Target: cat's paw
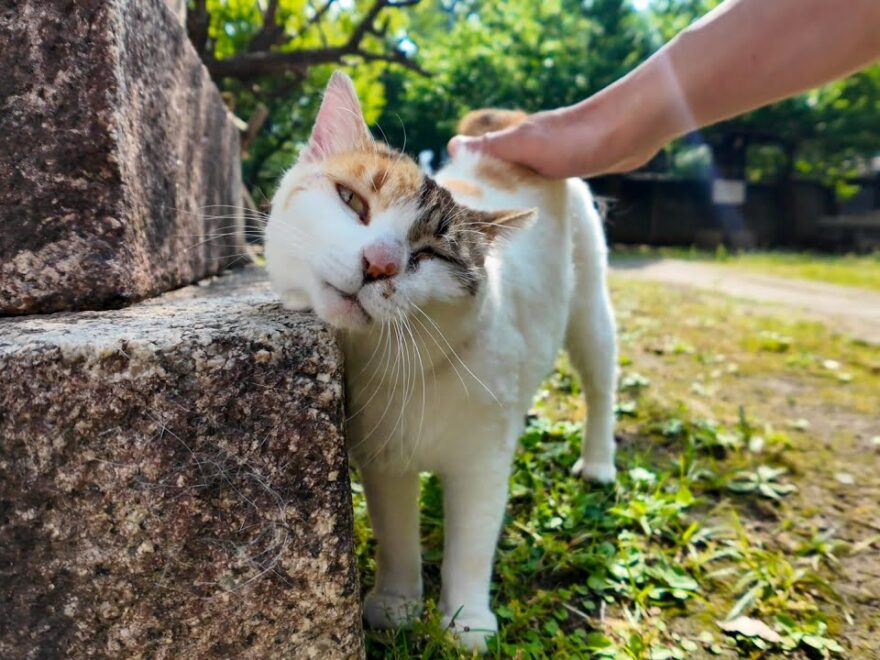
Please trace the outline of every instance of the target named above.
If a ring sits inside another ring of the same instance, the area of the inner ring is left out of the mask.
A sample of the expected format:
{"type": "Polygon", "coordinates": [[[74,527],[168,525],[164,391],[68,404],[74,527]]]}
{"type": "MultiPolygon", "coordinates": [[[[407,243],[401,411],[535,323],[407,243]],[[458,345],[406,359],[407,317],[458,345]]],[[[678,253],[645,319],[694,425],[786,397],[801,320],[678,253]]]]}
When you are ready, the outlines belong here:
{"type": "Polygon", "coordinates": [[[473,612],[462,609],[449,615],[443,615],[443,626],[448,629],[457,645],[469,651],[477,651],[482,654],[488,651],[487,640],[498,632],[497,617],[489,610],[473,612]]]}
{"type": "Polygon", "coordinates": [[[422,611],[422,604],[421,599],[388,592],[378,592],[374,589],[367,596],[364,602],[364,617],[369,627],[376,629],[394,629],[410,624],[420,616],[422,611]]]}
{"type": "Polygon", "coordinates": [[[617,475],[617,471],[613,462],[585,462],[583,458],[579,458],[572,469],[572,474],[580,477],[585,480],[606,484],[614,483],[617,475]]]}

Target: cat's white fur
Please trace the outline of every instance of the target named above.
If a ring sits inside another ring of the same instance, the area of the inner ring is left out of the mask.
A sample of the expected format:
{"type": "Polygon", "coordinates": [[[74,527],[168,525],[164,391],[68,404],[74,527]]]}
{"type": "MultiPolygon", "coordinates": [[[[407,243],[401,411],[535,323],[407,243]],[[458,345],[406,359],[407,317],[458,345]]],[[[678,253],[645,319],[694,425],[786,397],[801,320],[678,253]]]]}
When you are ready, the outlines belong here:
{"type": "MultiPolygon", "coordinates": [[[[399,626],[419,611],[422,593],[419,528],[419,472],[430,471],[440,476],[444,493],[445,537],[440,608],[466,647],[485,648],[485,636],[498,628],[488,600],[493,558],[505,508],[512,457],[524,426],[524,416],[541,381],[549,373],[560,348],[564,346],[583,381],[588,410],[581,457],[572,470],[584,478],[606,482],[615,479],[613,431],[616,358],[614,321],[606,285],[606,247],[600,219],[586,185],[581,180],[527,182],[512,190],[499,188],[478,174],[479,155],[464,150],[435,177],[440,184],[451,180],[471,182],[483,192],[480,196],[454,195],[459,203],[481,209],[536,208],[538,218],[529,227],[515,230],[491,252],[486,265],[488,278],[476,296],[452,296],[439,273],[435,292],[429,274],[410,283],[409,295],[419,303],[404,310],[406,320],[376,328],[376,323],[342,333],[346,361],[348,396],[347,438],[352,459],[360,467],[378,548],[376,584],[364,604],[367,623],[380,627],[399,626]]],[[[323,278],[342,288],[359,277],[363,245],[385,234],[404,234],[413,213],[405,204],[364,228],[340,211],[336,193],[317,179],[320,162],[303,159],[286,175],[277,194],[266,236],[267,265],[274,287],[290,306],[299,306],[302,295],[321,315],[332,319],[338,300],[327,299],[320,286],[323,278]],[[316,185],[289,211],[279,210],[291,187],[311,179],[316,185]]],[[[330,86],[349,84],[336,76],[330,86]]]]}

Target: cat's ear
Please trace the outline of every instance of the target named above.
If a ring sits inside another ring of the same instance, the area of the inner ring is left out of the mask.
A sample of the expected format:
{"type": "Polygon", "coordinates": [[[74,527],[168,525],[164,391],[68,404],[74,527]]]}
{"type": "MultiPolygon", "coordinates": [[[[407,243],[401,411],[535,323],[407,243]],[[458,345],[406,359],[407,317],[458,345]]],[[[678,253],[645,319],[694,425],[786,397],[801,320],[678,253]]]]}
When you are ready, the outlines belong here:
{"type": "Polygon", "coordinates": [[[372,147],[373,139],[365,123],[359,101],[352,81],[344,72],[336,71],[332,75],[326,89],[308,144],[300,158],[305,161],[320,161],[334,154],[355,151],[368,150],[372,147]]]}
{"type": "Polygon", "coordinates": [[[510,236],[516,231],[530,226],[537,219],[537,209],[504,210],[483,213],[481,229],[491,243],[500,238],[506,238],[510,236]]]}

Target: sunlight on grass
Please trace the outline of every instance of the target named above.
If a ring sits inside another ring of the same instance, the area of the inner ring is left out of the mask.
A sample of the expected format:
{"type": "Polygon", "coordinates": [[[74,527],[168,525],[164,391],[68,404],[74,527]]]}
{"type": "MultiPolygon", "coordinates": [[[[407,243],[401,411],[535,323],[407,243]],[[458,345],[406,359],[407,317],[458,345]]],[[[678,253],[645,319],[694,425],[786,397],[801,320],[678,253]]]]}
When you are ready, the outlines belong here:
{"type": "MultiPolygon", "coordinates": [[[[837,534],[853,536],[845,519],[829,524],[814,494],[821,464],[832,464],[827,454],[805,450],[837,432],[827,425],[838,415],[845,415],[841,426],[879,435],[874,417],[864,412],[880,386],[880,351],[833,335],[817,324],[753,316],[746,306],[660,285],[616,279],[614,285],[622,354],[618,420],[620,479],[611,487],[590,486],[568,475],[578,453],[583,411],[578,383],[563,356],[535,400],[515,461],[506,521],[499,545],[491,598],[502,628],[489,655],[501,658],[577,657],[662,659],[725,656],[855,657],[880,639],[847,639],[851,631],[878,613],[871,600],[852,602],[840,596],[835,585],[841,565],[859,551],[872,553],[877,541],[868,536],[842,540],[837,534]],[[832,409],[824,403],[833,388],[838,394],[832,409]]],[[[442,545],[442,499],[438,479],[423,477],[422,532],[428,606],[422,619],[406,631],[368,633],[368,657],[460,657],[440,626],[436,606],[442,545]]],[[[359,563],[365,590],[373,583],[374,548],[360,487],[354,486],[359,563]]],[[[880,480],[870,466],[855,477],[880,480]]]]}
{"type": "Polygon", "coordinates": [[[865,255],[835,255],[804,252],[753,252],[731,253],[723,249],[713,252],[684,248],[623,247],[615,247],[615,257],[661,257],[710,262],[775,276],[804,279],[880,291],[880,253],[865,255]]]}

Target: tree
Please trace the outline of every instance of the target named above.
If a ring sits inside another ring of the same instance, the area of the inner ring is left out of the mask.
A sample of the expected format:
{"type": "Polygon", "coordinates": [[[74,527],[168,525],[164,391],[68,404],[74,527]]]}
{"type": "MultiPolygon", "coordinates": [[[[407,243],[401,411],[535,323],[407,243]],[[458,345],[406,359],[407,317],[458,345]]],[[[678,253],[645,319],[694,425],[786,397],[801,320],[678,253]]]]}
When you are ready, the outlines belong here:
{"type": "Polygon", "coordinates": [[[246,186],[263,197],[270,193],[276,179],[295,159],[302,141],[306,139],[320,101],[320,93],[334,68],[356,66],[353,77],[363,102],[368,121],[376,118],[384,103],[384,89],[378,78],[383,69],[390,66],[406,69],[418,76],[426,72],[400,48],[407,20],[406,12],[420,0],[358,0],[346,2],[339,0],[190,0],[187,24],[189,36],[204,63],[238,115],[248,119],[263,104],[268,111],[265,123],[249,145],[243,172],[246,186]]]}
{"type": "MultiPolygon", "coordinates": [[[[279,175],[294,161],[311,128],[322,90],[333,68],[344,65],[352,73],[369,122],[380,136],[414,154],[425,148],[441,152],[464,112],[477,107],[498,106],[534,111],[574,103],[619,78],[721,0],[653,0],[646,11],[637,11],[629,0],[494,0],[190,0],[189,33],[204,61],[242,118],[250,118],[262,103],[269,109],[266,124],[249,146],[243,169],[247,187],[268,195],[279,175]]],[[[745,169],[750,179],[765,181],[799,175],[838,181],[857,172],[880,148],[880,65],[845,80],[707,129],[673,144],[666,151],[674,172],[695,171],[694,163],[712,164],[700,154],[715,153],[715,169],[745,169]]]]}
{"type": "Polygon", "coordinates": [[[427,148],[439,153],[453,133],[458,120],[466,111],[480,107],[495,106],[535,111],[577,101],[626,73],[651,51],[637,14],[626,0],[556,0],[537,3],[526,0],[506,0],[489,3],[467,2],[425,2],[412,13],[408,34],[418,47],[417,55],[422,65],[432,73],[431,79],[420,79],[402,71],[389,71],[382,79],[386,86],[387,103],[379,122],[383,134],[394,144],[414,153],[427,148]]]}
{"type": "MultiPolygon", "coordinates": [[[[700,131],[698,135],[672,145],[670,151],[677,153],[702,143],[712,146],[717,167],[725,169],[732,163],[742,162],[749,180],[764,181],[786,179],[796,174],[838,184],[841,189],[845,189],[844,179],[860,174],[872,157],[880,153],[880,64],[819,89],[757,110],[700,131]]],[[[682,29],[720,3],[720,0],[654,0],[647,15],[661,43],[670,39],[682,29]]]]}

